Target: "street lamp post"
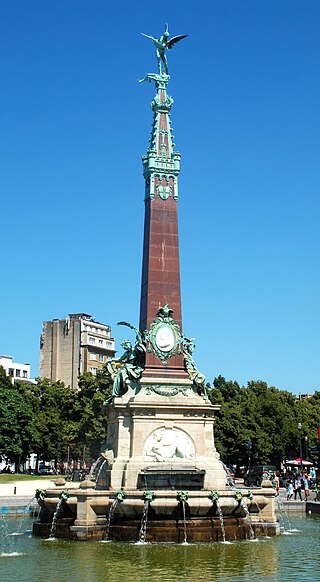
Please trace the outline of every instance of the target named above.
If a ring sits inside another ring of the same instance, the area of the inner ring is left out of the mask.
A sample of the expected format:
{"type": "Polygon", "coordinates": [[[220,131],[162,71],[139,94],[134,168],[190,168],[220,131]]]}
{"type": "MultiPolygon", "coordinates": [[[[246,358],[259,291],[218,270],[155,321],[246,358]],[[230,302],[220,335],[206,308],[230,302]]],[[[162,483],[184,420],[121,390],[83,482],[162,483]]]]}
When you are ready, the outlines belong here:
{"type": "Polygon", "coordinates": [[[246,448],[248,452],[248,471],[250,471],[251,467],[251,442],[249,439],[246,444],[246,448]]]}
{"type": "Polygon", "coordinates": [[[308,460],[308,436],[305,436],[304,438],[305,442],[305,446],[306,460],[308,460]]]}
{"type": "Polygon", "coordinates": [[[299,439],[300,457],[300,470],[302,470],[302,440],[301,436],[302,424],[300,422],[298,423],[299,439]]]}
{"type": "Polygon", "coordinates": [[[272,456],[274,464],[275,465],[276,465],[276,461],[275,448],[275,431],[273,430],[271,434],[272,434],[272,456]]]}

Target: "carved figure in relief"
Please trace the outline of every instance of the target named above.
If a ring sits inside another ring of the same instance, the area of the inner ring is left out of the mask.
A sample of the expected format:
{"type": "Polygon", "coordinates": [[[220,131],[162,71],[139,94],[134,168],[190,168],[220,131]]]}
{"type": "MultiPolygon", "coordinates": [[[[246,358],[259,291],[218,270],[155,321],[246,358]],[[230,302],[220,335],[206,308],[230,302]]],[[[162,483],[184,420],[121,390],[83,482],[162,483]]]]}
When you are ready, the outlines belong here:
{"type": "Polygon", "coordinates": [[[186,459],[194,459],[194,448],[191,439],[182,431],[175,429],[169,429],[163,428],[157,430],[147,439],[145,455],[147,459],[152,459],[161,462],[169,460],[186,459]]]}
{"type": "Polygon", "coordinates": [[[166,29],[164,33],[161,37],[157,39],[152,36],[142,33],[141,34],[146,37],[152,40],[156,48],[156,57],[157,55],[159,73],[161,76],[162,72],[162,65],[163,63],[165,75],[168,75],[168,65],[166,56],[165,51],[167,49],[171,50],[176,43],[183,39],[187,37],[187,35],[181,35],[173,37],[169,40],[168,24],[166,24],[166,29]]]}

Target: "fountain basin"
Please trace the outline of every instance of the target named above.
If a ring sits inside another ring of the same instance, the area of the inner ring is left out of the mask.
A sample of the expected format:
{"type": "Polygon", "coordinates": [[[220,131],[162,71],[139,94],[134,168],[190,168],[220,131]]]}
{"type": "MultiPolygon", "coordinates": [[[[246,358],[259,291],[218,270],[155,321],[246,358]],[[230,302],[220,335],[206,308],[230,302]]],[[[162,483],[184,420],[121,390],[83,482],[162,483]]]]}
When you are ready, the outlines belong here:
{"type": "MultiPolygon", "coordinates": [[[[277,535],[281,532],[275,515],[274,500],[275,491],[269,488],[253,490],[254,497],[251,501],[248,490],[242,490],[242,499],[241,503],[235,499],[235,490],[219,490],[219,504],[223,517],[226,539],[232,540],[249,538],[249,520],[255,535],[277,535]]],[[[73,490],[69,498],[63,502],[60,516],[57,521],[56,537],[65,537],[83,540],[104,538],[108,513],[117,493],[111,490],[97,490],[89,487],[73,490]]],[[[177,491],[157,490],[154,499],[149,503],[148,522],[146,541],[180,542],[183,534],[183,518],[182,505],[177,498],[177,491]]],[[[199,541],[206,542],[221,540],[221,526],[217,504],[209,498],[210,491],[188,491],[188,498],[185,504],[185,515],[188,533],[188,541],[199,541]]],[[[117,504],[109,533],[109,540],[137,541],[144,506],[143,491],[134,490],[125,492],[125,499],[117,504]]],[[[34,535],[46,536],[51,527],[52,517],[56,508],[62,489],[47,489],[45,499],[41,501],[40,521],[34,523],[33,530],[34,535]]]]}

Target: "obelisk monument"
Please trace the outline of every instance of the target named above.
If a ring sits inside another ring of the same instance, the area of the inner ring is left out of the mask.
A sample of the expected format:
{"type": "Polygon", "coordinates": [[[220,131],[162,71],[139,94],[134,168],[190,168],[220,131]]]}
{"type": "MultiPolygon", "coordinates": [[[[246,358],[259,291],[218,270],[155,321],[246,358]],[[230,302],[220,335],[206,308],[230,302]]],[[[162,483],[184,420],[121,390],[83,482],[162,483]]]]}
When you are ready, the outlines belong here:
{"type": "Polygon", "coordinates": [[[141,483],[157,488],[169,486],[174,487],[180,483],[188,487],[209,488],[225,486],[225,474],[214,445],[213,427],[215,411],[220,407],[212,405],[207,397],[205,377],[196,367],[193,358],[194,343],[191,339],[184,337],[182,329],[178,227],[178,179],[180,171],[180,154],[174,147],[170,116],[173,100],[167,93],[169,78],[166,52],[187,35],[169,38],[168,25],[164,33],[159,39],[146,35],[155,45],[158,64],[158,73],[148,73],[143,80],[155,84],[156,94],[151,103],[153,121],[150,144],[146,154],[142,159],[145,184],[145,218],[140,313],[140,321],[138,330],[126,322],[119,322],[135,330],[136,338],[134,347],[128,339],[122,344],[125,350],[121,357],[108,363],[107,369],[113,380],[113,390],[108,409],[108,443],[114,454],[110,484],[111,488],[123,487],[133,489],[141,487],[141,483]]]}

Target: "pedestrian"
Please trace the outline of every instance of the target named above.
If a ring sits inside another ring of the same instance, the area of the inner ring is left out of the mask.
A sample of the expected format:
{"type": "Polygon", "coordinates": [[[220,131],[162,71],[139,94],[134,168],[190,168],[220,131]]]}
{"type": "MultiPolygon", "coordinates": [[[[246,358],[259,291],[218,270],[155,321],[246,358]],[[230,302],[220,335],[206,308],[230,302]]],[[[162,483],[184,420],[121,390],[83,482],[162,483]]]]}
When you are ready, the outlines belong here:
{"type": "Polygon", "coordinates": [[[300,475],[296,475],[295,479],[294,480],[294,500],[296,500],[298,494],[301,501],[302,501],[301,488],[301,479],[300,475]]]}
{"type": "Polygon", "coordinates": [[[277,495],[279,495],[280,483],[280,481],[279,476],[277,471],[275,474],[274,480],[275,482],[275,486],[277,495]]]}
{"type": "Polygon", "coordinates": [[[293,494],[293,484],[292,480],[290,480],[287,486],[287,501],[292,500],[293,494]]]}
{"type": "Polygon", "coordinates": [[[310,477],[314,482],[316,478],[316,471],[314,467],[312,466],[310,470],[310,477]]]}
{"type": "Polygon", "coordinates": [[[308,474],[305,474],[302,479],[303,479],[303,482],[302,489],[304,489],[305,495],[305,500],[306,502],[310,494],[309,485],[308,474]]]}

